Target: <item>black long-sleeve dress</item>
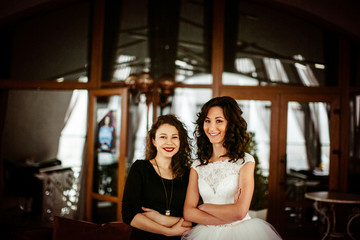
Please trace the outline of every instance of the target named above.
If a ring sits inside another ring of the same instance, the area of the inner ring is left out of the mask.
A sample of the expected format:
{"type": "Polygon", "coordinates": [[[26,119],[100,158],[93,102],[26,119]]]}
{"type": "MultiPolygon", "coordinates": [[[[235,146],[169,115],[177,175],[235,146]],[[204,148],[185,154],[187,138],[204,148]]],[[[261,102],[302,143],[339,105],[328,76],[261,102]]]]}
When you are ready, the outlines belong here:
{"type": "MultiPolygon", "coordinates": [[[[137,160],[132,165],[126,181],[122,202],[122,216],[125,223],[130,224],[135,215],[143,212],[141,208],[142,207],[153,209],[164,215],[166,208],[166,200],[164,188],[161,179],[150,162],[146,160],[137,160]]],[[[173,180],[173,191],[171,204],[170,208],[171,212],[171,216],[183,217],[183,207],[185,199],[189,176],[189,170],[181,177],[173,180]]],[[[182,236],[173,237],[169,237],[140,230],[141,229],[133,228],[132,235],[132,239],[180,239],[182,236]]],[[[171,184],[172,180],[162,178],[167,189],[168,199],[170,198],[171,184]]]]}

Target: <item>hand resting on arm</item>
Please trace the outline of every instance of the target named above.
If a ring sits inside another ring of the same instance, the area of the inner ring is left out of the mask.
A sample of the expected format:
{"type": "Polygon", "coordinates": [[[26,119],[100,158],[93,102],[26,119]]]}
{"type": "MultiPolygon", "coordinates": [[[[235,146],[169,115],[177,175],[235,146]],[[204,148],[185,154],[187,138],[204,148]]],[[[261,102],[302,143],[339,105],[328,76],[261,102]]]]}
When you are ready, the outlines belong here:
{"type": "Polygon", "coordinates": [[[237,193],[234,197],[236,201],[232,204],[225,204],[221,205],[215,204],[206,204],[208,203],[203,204],[198,207],[199,209],[220,219],[228,223],[243,219],[247,215],[250,205],[253,193],[254,187],[254,177],[253,177],[255,165],[254,162],[248,162],[240,169],[239,178],[239,189],[237,193]]]}
{"type": "Polygon", "coordinates": [[[178,236],[191,229],[190,227],[182,227],[184,220],[183,218],[179,218],[179,219],[173,226],[169,227],[160,224],[152,220],[141,213],[138,213],[133,219],[130,224],[132,226],[142,230],[158,234],[162,234],[166,236],[178,236]]]}
{"type": "MultiPolygon", "coordinates": [[[[143,215],[156,222],[164,226],[169,227],[170,227],[176,224],[180,219],[180,217],[168,216],[161,214],[157,211],[149,208],[142,207],[143,212],[144,211],[143,215]]],[[[183,221],[182,226],[185,227],[192,227],[192,223],[187,221],[183,221]]]]}
{"type": "Polygon", "coordinates": [[[210,225],[216,225],[225,224],[226,222],[215,216],[198,208],[199,197],[198,180],[198,175],[196,171],[192,168],[190,172],[189,182],[186,197],[184,207],[184,217],[186,221],[194,222],[199,224],[210,225]]]}
{"type": "Polygon", "coordinates": [[[225,204],[221,205],[217,204],[209,204],[207,203],[197,206],[199,199],[199,192],[197,182],[198,175],[194,169],[191,168],[188,188],[184,208],[184,218],[189,221],[207,225],[217,225],[229,223],[243,219],[246,215],[249,209],[254,188],[254,181],[253,176],[255,164],[252,162],[248,162],[240,169],[239,178],[239,192],[233,197],[238,199],[232,204],[225,204]]]}

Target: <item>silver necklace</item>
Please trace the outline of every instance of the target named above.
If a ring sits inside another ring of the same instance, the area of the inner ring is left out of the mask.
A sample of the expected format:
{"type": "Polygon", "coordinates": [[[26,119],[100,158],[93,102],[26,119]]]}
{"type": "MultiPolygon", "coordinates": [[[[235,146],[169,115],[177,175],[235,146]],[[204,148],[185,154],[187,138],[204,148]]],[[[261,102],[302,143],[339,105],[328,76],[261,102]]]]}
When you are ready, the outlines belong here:
{"type": "Polygon", "coordinates": [[[172,198],[173,188],[173,180],[172,178],[171,185],[170,200],[168,204],[168,197],[166,188],[163,178],[162,178],[160,170],[156,160],[156,158],[154,158],[155,162],[156,165],[162,182],[165,194],[166,202],[166,206],[165,215],[170,216],[171,211],[170,210],[172,198]]]}

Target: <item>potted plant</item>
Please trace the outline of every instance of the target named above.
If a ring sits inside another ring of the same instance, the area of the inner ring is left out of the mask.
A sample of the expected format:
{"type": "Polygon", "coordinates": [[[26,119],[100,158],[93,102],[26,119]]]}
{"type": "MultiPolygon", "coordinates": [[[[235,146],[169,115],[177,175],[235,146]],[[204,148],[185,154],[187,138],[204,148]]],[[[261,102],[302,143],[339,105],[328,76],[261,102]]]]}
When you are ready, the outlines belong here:
{"type": "Polygon", "coordinates": [[[249,131],[250,140],[247,146],[246,151],[253,156],[255,160],[254,181],[255,185],[254,190],[252,201],[250,207],[249,216],[259,218],[266,220],[267,214],[267,200],[268,196],[267,179],[263,174],[259,161],[258,157],[256,153],[257,149],[257,144],[255,140],[255,133],[249,131]]]}

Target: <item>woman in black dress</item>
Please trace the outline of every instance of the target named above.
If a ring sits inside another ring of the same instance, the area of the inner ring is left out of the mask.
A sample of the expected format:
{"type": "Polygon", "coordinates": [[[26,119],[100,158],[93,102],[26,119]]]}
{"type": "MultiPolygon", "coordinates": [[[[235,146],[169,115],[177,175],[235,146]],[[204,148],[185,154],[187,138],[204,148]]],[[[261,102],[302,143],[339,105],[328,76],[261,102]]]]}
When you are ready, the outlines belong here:
{"type": "Polygon", "coordinates": [[[179,239],[182,234],[191,228],[192,223],[184,221],[183,216],[183,207],[188,183],[191,152],[190,142],[185,126],[173,115],[169,114],[160,117],[152,126],[147,136],[146,155],[146,160],[136,160],[131,167],[125,186],[122,203],[122,211],[123,221],[133,227],[132,235],[132,239],[179,239]]]}

